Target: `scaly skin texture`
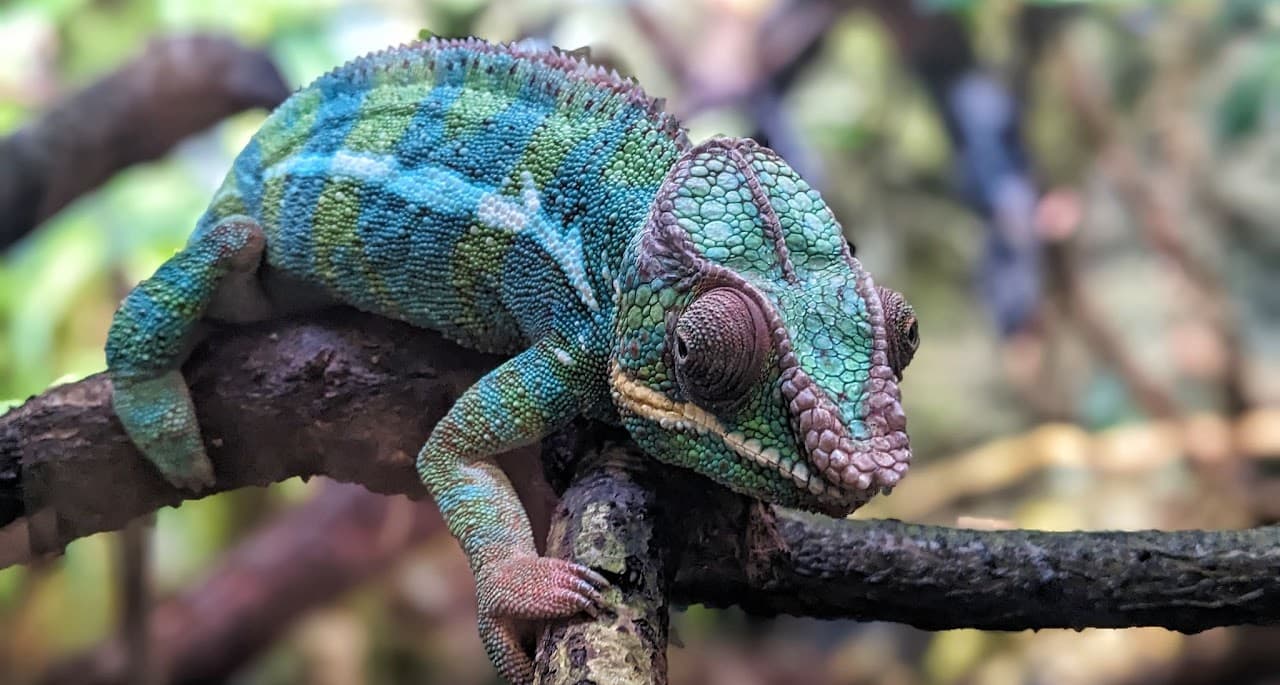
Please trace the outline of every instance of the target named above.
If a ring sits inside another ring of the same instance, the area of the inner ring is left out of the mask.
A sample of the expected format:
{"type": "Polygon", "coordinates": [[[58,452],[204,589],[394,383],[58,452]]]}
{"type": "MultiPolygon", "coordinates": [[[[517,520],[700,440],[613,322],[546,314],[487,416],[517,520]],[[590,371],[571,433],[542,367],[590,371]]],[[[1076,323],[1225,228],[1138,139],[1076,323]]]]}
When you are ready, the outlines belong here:
{"type": "Polygon", "coordinates": [[[418,471],[470,561],[477,580],[481,638],[503,676],[520,683],[532,679],[532,665],[519,640],[528,623],[599,609],[607,582],[590,568],[536,554],[528,519],[493,455],[538,440],[581,414],[622,423],[652,456],[705,474],[733,489],[782,504],[842,515],[899,480],[910,458],[896,382],[915,347],[915,318],[901,296],[875,287],[850,252],[828,207],[779,157],[748,140],[716,139],[691,148],[682,129],[633,83],[560,52],[467,39],[420,42],[357,59],[301,90],[274,111],[238,158],[186,247],[125,298],[106,342],[116,411],[133,440],[166,477],[183,488],[206,487],[214,477],[179,368],[208,322],[246,322],[338,302],[435,330],[473,348],[516,355],[467,390],[431,433],[418,458],[418,471]]]}

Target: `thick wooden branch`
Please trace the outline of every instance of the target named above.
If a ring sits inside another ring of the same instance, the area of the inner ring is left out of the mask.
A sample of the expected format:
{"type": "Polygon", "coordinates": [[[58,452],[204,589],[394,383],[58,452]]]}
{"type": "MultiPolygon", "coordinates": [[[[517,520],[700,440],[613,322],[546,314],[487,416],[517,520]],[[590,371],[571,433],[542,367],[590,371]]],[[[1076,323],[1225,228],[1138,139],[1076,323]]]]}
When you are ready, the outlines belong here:
{"type": "MultiPolygon", "coordinates": [[[[187,370],[208,450],[215,464],[217,486],[207,494],[248,486],[261,486],[296,476],[325,475],[340,481],[360,483],[377,492],[424,496],[412,462],[431,428],[461,391],[499,359],[462,349],[437,337],[384,319],[343,315],[243,329],[240,335],[218,336],[196,352],[187,370]]],[[[24,538],[30,537],[30,553],[59,552],[70,541],[96,532],[119,529],[138,515],[197,496],[169,486],[131,445],[110,408],[108,379],[100,374],[82,381],[54,388],[0,418],[0,525],[22,517],[0,533],[0,565],[25,560],[24,538]]]]}
{"type": "MultiPolygon", "coordinates": [[[[1280,528],[1217,532],[1051,533],[1027,531],[969,531],[885,521],[840,521],[784,514],[724,491],[686,471],[670,470],[662,478],[678,478],[700,494],[663,502],[668,520],[684,521],[687,545],[671,539],[669,525],[656,530],[678,550],[672,595],[676,601],[740,606],[758,613],[892,620],[932,629],[971,627],[994,629],[1154,625],[1192,632],[1216,625],[1277,622],[1280,617],[1280,528]]],[[[316,322],[280,322],[217,338],[197,352],[187,370],[216,467],[219,490],[270,483],[293,475],[322,474],[390,493],[423,494],[410,465],[420,443],[456,394],[497,360],[451,346],[434,335],[381,319],[342,312],[316,322]]],[[[11,552],[27,523],[35,552],[50,552],[83,535],[122,527],[130,518],[191,496],[168,487],[129,445],[109,409],[106,379],[98,377],[53,389],[0,419],[0,489],[12,513],[27,514],[5,528],[8,562],[28,556],[11,552]]]]}
{"type": "Polygon", "coordinates": [[[767,508],[748,505],[755,527],[770,534],[757,534],[746,555],[753,563],[743,564],[742,545],[725,545],[730,532],[720,519],[691,540],[700,563],[681,566],[676,599],[716,606],[736,605],[754,614],[893,621],[929,630],[972,628],[991,630],[1157,626],[1191,633],[1218,626],[1280,623],[1280,527],[1266,527],[1237,531],[1046,532],[1026,530],[984,531],[917,525],[890,520],[832,520],[788,512],[778,513],[776,529],[759,522],[768,519],[767,508]]]}

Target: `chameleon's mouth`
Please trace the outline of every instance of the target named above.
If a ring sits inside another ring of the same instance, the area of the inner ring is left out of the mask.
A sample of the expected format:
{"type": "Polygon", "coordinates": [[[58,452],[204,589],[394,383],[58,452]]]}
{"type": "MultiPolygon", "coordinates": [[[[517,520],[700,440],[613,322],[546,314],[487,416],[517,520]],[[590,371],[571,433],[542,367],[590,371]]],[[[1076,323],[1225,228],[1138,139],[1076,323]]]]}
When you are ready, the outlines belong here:
{"type": "Polygon", "coordinates": [[[810,492],[828,513],[843,515],[863,504],[878,491],[891,489],[906,471],[910,460],[903,413],[896,399],[896,386],[871,396],[868,401],[883,409],[874,414],[885,416],[884,427],[891,430],[886,434],[862,440],[852,438],[838,420],[838,413],[821,392],[797,366],[783,381],[783,392],[792,410],[793,425],[804,439],[795,441],[800,454],[787,454],[739,431],[730,430],[713,414],[693,403],[676,401],[625,374],[615,360],[611,365],[611,385],[616,405],[655,423],[665,430],[682,430],[714,435],[741,457],[790,479],[800,489],[810,492]]]}
{"type": "Polygon", "coordinates": [[[742,432],[729,430],[715,415],[690,402],[678,402],[636,380],[629,378],[615,360],[611,365],[611,386],[616,405],[657,424],[664,430],[684,430],[715,436],[741,456],[758,465],[775,471],[794,482],[798,488],[808,491],[820,499],[835,502],[846,502],[848,497],[804,461],[786,457],[777,447],[766,446],[758,439],[748,437],[742,432]]]}
{"type": "Polygon", "coordinates": [[[883,380],[876,389],[868,391],[863,403],[866,408],[866,422],[871,436],[859,439],[853,437],[839,419],[839,411],[820,388],[799,368],[794,366],[783,371],[782,389],[791,411],[793,426],[810,464],[829,482],[845,491],[857,492],[856,503],[863,503],[878,491],[886,493],[896,485],[908,469],[911,457],[905,418],[892,377],[883,380]]]}

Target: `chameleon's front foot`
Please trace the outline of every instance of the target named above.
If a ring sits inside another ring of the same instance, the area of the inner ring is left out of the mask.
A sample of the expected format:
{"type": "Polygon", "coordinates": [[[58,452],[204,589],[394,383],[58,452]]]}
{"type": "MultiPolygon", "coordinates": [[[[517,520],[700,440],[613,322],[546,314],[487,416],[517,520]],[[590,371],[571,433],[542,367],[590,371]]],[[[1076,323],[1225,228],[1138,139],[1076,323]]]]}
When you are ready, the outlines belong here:
{"type": "Polygon", "coordinates": [[[477,589],[479,609],[479,632],[488,655],[502,676],[514,683],[531,683],[533,679],[533,661],[520,642],[522,623],[569,617],[582,612],[595,616],[605,605],[601,591],[608,587],[608,581],[597,573],[582,565],[556,558],[521,555],[496,562],[477,576],[477,589]]]}

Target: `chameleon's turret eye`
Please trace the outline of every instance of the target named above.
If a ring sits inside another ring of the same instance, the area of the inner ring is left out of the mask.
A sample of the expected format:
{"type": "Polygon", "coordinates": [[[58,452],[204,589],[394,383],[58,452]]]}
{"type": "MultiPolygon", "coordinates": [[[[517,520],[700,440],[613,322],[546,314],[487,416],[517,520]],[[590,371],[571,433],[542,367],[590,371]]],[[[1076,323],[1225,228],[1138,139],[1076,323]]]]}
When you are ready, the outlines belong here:
{"type": "Polygon", "coordinates": [[[736,289],[728,287],[718,287],[702,293],[679,316],[670,340],[676,379],[684,393],[695,402],[712,410],[724,411],[732,408],[759,378],[771,344],[770,332],[763,313],[752,298],[736,289]]]}
{"type": "Polygon", "coordinates": [[[918,322],[912,307],[900,293],[889,288],[877,287],[881,300],[885,318],[885,325],[888,338],[888,353],[890,365],[896,376],[900,379],[904,370],[912,359],[919,345],[919,337],[918,322]]]}

